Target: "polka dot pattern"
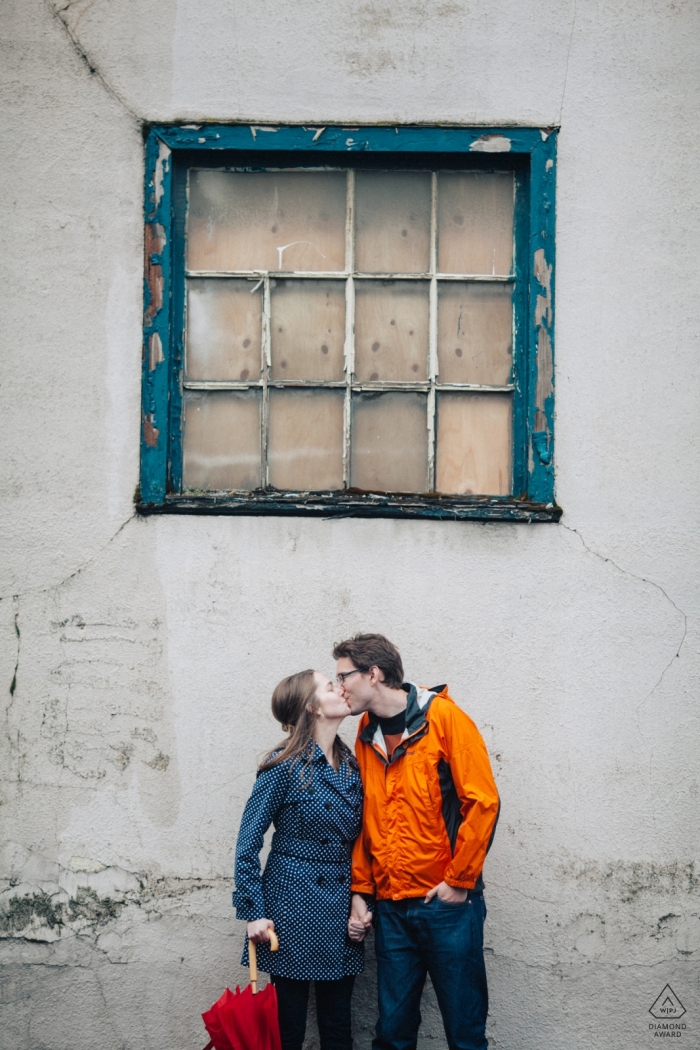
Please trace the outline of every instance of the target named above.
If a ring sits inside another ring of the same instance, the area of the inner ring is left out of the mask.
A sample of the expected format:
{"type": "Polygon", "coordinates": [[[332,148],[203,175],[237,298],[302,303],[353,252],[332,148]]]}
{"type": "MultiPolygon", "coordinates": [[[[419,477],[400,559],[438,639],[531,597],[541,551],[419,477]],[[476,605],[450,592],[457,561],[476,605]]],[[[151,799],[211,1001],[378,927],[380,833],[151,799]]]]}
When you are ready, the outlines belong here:
{"type": "MultiPolygon", "coordinates": [[[[334,980],[363,971],[363,945],[351,942],[346,934],[350,905],[350,861],[352,845],[362,826],[362,786],[354,758],[348,751],[351,765],[344,764],[335,772],[317,744],[310,769],[302,762],[289,761],[260,772],[243,814],[236,848],[234,905],[238,919],[249,921],[261,918],[273,919],[280,943],[279,951],[272,954],[266,944],[257,945],[258,969],[278,975],[303,980],[334,980]],[[259,856],[265,833],[272,823],[275,830],[265,870],[261,875],[259,856]]],[[[248,965],[247,943],[242,962],[248,965]]]]}

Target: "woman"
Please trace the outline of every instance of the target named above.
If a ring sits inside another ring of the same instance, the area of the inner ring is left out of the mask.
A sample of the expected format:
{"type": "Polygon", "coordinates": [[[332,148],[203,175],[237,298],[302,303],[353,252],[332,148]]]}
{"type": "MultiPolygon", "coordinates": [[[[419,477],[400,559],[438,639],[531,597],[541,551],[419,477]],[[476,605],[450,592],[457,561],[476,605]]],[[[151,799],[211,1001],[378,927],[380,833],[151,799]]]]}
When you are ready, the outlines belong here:
{"type": "MultiPolygon", "coordinates": [[[[306,1028],[309,982],[314,980],[321,1050],[352,1050],[350,1005],[354,978],[363,968],[362,943],[351,942],[346,935],[350,904],[350,859],[353,842],[360,830],[362,815],[362,788],[356,761],[336,732],[351,709],[331,680],[322,674],[309,669],[282,680],[272,694],[272,713],[288,732],[288,738],[265,757],[243,814],[236,850],[234,905],[239,919],[247,920],[247,937],[256,943],[259,968],[269,972],[277,990],[282,1050],[301,1050],[306,1028]],[[261,878],[259,856],[265,833],[272,822],[275,828],[268,860],[261,878]],[[271,926],[279,936],[279,950],[273,954],[267,945],[271,926]]],[[[246,942],[242,963],[248,962],[246,942]]]]}

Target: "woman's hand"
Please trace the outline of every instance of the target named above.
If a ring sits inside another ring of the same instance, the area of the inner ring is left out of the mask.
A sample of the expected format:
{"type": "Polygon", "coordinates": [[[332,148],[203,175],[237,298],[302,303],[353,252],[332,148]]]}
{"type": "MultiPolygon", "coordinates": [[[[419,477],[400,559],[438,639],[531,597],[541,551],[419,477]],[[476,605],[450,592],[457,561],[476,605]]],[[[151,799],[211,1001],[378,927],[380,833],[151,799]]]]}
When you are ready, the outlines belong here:
{"type": "Polygon", "coordinates": [[[247,938],[257,944],[264,943],[269,941],[269,929],[274,929],[274,924],[273,920],[264,918],[257,920],[251,921],[247,923],[247,938]]]}

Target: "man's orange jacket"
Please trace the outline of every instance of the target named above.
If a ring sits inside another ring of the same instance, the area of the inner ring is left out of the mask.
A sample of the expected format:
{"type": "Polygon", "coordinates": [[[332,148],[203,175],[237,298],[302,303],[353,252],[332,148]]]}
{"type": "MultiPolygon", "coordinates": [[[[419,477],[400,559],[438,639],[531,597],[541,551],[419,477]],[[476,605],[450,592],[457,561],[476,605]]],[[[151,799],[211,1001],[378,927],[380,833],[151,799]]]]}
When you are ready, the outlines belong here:
{"type": "Polygon", "coordinates": [[[404,736],[389,761],[379,719],[365,712],[358,727],[356,751],[365,792],[362,832],[354,844],[352,867],[352,891],[385,899],[420,897],[443,880],[452,886],[473,889],[482,887],[481,873],[499,814],[499,799],[484,741],[472,720],[453,702],[444,685],[431,690],[405,685],[409,689],[404,736]]]}

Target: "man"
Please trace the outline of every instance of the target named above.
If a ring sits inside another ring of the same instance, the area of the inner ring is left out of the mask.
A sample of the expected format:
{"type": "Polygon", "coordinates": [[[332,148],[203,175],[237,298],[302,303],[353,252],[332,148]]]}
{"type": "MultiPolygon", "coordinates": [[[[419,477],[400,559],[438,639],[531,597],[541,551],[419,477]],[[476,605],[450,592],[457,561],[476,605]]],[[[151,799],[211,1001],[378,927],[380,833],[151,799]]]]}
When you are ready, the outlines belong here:
{"type": "Polygon", "coordinates": [[[474,723],[450,698],[445,685],[428,690],[403,681],[403,665],[397,648],[380,634],[362,634],[334,646],[338,678],[354,715],[364,712],[359,724],[356,748],[365,794],[363,829],[353,848],[351,915],[348,926],[350,938],[361,941],[372,922],[370,904],[375,910],[379,1016],[373,1050],[415,1050],[420,1019],[420,999],[427,972],[431,974],[450,1050],[487,1050],[485,1031],[488,1001],[483,951],[484,906],[482,868],[498,819],[499,800],[485,745],[474,723]]]}

